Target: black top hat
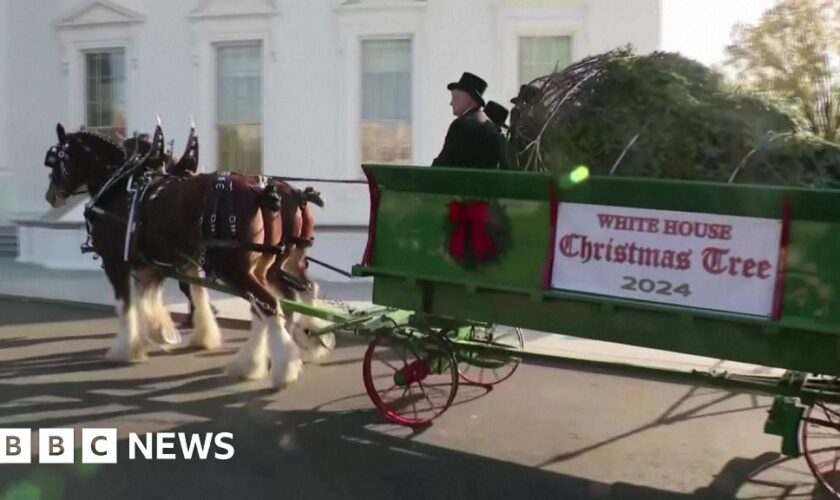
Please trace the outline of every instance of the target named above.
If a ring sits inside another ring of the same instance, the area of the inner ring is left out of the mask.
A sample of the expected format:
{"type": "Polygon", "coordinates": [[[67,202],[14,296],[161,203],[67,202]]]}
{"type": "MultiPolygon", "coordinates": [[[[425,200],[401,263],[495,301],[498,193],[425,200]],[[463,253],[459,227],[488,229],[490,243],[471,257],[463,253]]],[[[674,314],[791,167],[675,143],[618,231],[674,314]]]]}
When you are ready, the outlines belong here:
{"type": "Polygon", "coordinates": [[[524,84],[526,85],[521,85],[518,96],[513,98],[509,101],[514,104],[525,103],[535,100],[539,98],[541,90],[535,86],[530,84],[524,84]]]}
{"type": "Polygon", "coordinates": [[[458,89],[467,93],[477,101],[480,106],[484,106],[485,102],[483,98],[483,94],[487,87],[486,81],[474,74],[465,71],[458,82],[453,82],[447,85],[448,90],[458,89]]]}
{"type": "Polygon", "coordinates": [[[505,122],[509,113],[505,107],[498,103],[492,100],[487,102],[484,108],[485,113],[495,124],[501,128],[506,128],[505,122]]]}

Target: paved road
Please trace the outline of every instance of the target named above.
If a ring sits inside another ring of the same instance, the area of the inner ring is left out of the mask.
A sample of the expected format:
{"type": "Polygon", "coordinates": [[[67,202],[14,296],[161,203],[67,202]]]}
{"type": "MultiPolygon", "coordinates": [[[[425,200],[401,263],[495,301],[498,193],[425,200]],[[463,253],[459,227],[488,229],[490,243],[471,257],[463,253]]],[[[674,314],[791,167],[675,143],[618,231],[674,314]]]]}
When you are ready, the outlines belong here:
{"type": "Polygon", "coordinates": [[[523,365],[514,377],[490,393],[474,388],[462,388],[455,406],[433,426],[417,433],[387,424],[371,407],[361,383],[362,345],[346,339],[322,366],[308,366],[299,384],[281,392],[268,391],[266,382],[238,383],[225,377],[221,370],[246,332],[226,329],[224,348],[211,354],[184,350],[154,354],[146,364],[116,368],[100,361],[116,322],[107,314],[59,305],[0,300],[0,427],[118,427],[122,439],[130,432],[174,431],[193,433],[232,431],[237,454],[230,461],[127,461],[126,439],[120,440],[120,464],[104,466],[58,465],[0,465],[0,497],[4,499],[269,499],[320,498],[479,499],[509,498],[547,499],[820,498],[802,460],[780,459],[778,439],[761,433],[769,398],[534,364],[523,365]]]}

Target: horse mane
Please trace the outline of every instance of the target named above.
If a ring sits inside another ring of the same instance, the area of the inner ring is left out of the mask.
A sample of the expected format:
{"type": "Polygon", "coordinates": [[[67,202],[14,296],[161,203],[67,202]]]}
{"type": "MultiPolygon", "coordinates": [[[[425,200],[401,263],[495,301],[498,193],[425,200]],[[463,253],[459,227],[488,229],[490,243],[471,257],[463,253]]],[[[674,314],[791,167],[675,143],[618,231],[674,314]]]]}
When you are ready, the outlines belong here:
{"type": "Polygon", "coordinates": [[[123,162],[127,156],[125,148],[113,139],[91,129],[83,129],[71,135],[76,137],[88,146],[96,148],[96,150],[114,161],[115,164],[123,162]]]}
{"type": "Polygon", "coordinates": [[[123,149],[126,151],[126,155],[135,153],[141,157],[144,156],[150,152],[152,148],[152,143],[148,135],[149,134],[139,134],[139,135],[125,139],[122,144],[123,149]]]}

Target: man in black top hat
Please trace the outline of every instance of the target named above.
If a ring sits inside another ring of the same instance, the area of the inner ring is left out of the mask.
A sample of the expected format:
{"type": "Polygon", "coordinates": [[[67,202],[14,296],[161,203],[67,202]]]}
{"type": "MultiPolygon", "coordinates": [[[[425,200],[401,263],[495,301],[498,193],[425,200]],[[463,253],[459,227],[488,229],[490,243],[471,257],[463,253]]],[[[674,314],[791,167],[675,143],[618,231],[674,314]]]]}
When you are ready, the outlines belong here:
{"type": "Polygon", "coordinates": [[[452,96],[450,103],[456,118],[449,127],[442,150],[431,166],[443,166],[477,168],[496,168],[500,158],[500,144],[496,127],[481,109],[485,104],[483,94],[487,87],[487,83],[479,77],[466,71],[459,81],[451,83],[447,86],[452,96]]]}
{"type": "Polygon", "coordinates": [[[484,108],[484,112],[497,128],[499,147],[499,169],[509,169],[513,168],[513,159],[509,157],[510,148],[508,147],[507,132],[508,128],[506,121],[509,114],[508,109],[493,100],[487,102],[484,108]]]}
{"type": "Polygon", "coordinates": [[[505,107],[493,100],[487,102],[484,108],[484,111],[488,118],[496,125],[497,129],[500,134],[504,133],[503,129],[508,129],[506,122],[509,112],[505,107]]]}

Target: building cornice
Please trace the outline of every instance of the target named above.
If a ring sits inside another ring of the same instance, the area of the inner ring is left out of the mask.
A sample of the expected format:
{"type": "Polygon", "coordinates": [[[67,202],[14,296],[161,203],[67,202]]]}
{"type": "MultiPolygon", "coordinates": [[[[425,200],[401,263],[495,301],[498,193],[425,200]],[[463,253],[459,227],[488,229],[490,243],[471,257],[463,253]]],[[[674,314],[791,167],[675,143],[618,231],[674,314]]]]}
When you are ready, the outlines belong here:
{"type": "Polygon", "coordinates": [[[137,12],[107,0],[95,0],[61,17],[55,24],[58,29],[81,28],[87,28],[101,26],[124,25],[142,23],[146,20],[145,16],[137,12]]]}

